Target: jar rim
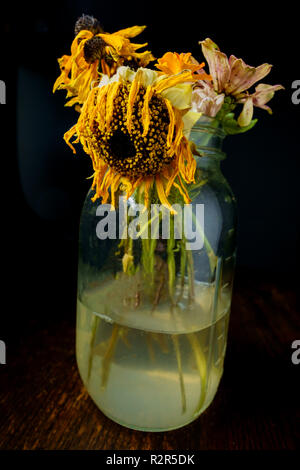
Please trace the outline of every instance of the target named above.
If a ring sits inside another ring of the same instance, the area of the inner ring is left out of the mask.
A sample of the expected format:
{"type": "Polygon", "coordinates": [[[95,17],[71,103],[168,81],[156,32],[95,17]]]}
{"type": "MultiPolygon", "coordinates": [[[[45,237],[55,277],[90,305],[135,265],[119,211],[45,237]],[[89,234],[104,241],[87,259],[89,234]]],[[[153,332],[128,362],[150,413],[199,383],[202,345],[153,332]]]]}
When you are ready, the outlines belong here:
{"type": "Polygon", "coordinates": [[[213,117],[208,116],[206,115],[202,115],[194,125],[193,127],[189,129],[191,133],[191,131],[197,131],[205,133],[210,133],[223,139],[226,135],[226,133],[223,129],[220,122],[213,117]]]}

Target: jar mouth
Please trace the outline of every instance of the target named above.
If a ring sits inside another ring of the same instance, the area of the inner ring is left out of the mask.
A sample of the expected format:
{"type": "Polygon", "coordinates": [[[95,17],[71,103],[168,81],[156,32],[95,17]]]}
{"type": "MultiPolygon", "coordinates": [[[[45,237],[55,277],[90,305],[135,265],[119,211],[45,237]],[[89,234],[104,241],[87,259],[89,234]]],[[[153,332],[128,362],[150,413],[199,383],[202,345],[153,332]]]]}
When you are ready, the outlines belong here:
{"type": "Polygon", "coordinates": [[[221,125],[220,121],[216,120],[216,118],[204,115],[203,114],[190,130],[189,128],[189,132],[196,132],[210,134],[213,136],[216,136],[222,139],[226,138],[226,134],[221,125]]]}

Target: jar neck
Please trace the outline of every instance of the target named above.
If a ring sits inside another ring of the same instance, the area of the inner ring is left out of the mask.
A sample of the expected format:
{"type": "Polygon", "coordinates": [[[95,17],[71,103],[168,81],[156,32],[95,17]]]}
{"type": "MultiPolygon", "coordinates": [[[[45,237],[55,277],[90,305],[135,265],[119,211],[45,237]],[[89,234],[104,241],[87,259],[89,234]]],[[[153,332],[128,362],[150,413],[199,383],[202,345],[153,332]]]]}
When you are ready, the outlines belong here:
{"type": "Polygon", "coordinates": [[[189,134],[188,140],[194,144],[193,152],[197,163],[197,167],[219,167],[220,161],[226,158],[226,154],[222,150],[223,141],[226,135],[222,128],[220,127],[219,122],[214,119],[204,116],[203,116],[191,130],[189,134]]]}

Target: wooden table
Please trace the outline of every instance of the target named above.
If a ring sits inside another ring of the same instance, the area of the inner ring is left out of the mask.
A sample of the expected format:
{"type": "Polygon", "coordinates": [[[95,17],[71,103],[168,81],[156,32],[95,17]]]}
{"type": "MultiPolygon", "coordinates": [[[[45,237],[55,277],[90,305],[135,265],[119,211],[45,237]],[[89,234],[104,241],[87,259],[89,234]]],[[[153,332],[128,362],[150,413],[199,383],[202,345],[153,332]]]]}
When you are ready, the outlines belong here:
{"type": "Polygon", "coordinates": [[[296,449],[299,444],[299,389],[296,385],[300,370],[300,365],[294,365],[291,360],[292,351],[291,344],[296,339],[300,339],[299,316],[295,291],[282,283],[259,279],[256,274],[240,272],[236,277],[224,374],[214,402],[198,420],[182,429],[161,433],[142,432],[126,429],[108,419],[97,409],[84,388],[79,377],[74,355],[75,323],[75,311],[68,317],[62,315],[51,322],[33,320],[21,342],[12,346],[7,345],[7,365],[0,365],[0,450],[18,449],[71,450],[91,449],[128,450],[164,450],[267,449],[296,449]]]}

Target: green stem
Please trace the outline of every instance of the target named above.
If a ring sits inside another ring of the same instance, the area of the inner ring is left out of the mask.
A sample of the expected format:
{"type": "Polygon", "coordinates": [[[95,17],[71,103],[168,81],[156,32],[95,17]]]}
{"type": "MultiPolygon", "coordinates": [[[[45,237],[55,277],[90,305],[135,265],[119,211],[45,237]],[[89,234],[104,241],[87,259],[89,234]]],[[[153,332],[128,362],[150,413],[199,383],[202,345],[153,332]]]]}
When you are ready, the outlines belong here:
{"type": "Polygon", "coordinates": [[[168,345],[165,338],[165,335],[161,333],[154,333],[153,331],[152,336],[152,338],[157,342],[161,349],[161,350],[164,354],[168,354],[169,352],[168,345]]]}
{"type": "Polygon", "coordinates": [[[174,251],[175,246],[174,231],[174,216],[171,215],[170,220],[170,236],[167,241],[167,256],[168,262],[167,260],[168,268],[168,274],[169,274],[168,278],[169,294],[173,305],[174,303],[174,288],[175,284],[176,274],[175,270],[176,270],[174,251]]]}
{"type": "Polygon", "coordinates": [[[189,301],[191,304],[194,300],[195,295],[194,290],[194,268],[192,251],[191,250],[187,250],[186,253],[188,263],[187,264],[188,277],[189,293],[189,301]]]}
{"type": "Polygon", "coordinates": [[[172,335],[172,338],[174,346],[177,362],[179,377],[180,388],[181,392],[182,408],[182,414],[186,412],[186,398],[184,382],[183,377],[182,364],[181,355],[178,337],[177,335],[172,335]]]}
{"type": "Polygon", "coordinates": [[[190,343],[193,351],[200,378],[200,385],[201,387],[199,401],[196,409],[194,414],[198,414],[201,410],[205,401],[207,384],[207,366],[205,357],[200,346],[197,338],[195,333],[189,333],[188,338],[190,343]]]}
{"type": "Polygon", "coordinates": [[[113,328],[112,334],[109,341],[108,347],[104,355],[102,363],[102,374],[101,385],[103,389],[106,387],[107,382],[109,375],[111,360],[113,356],[118,339],[119,335],[119,325],[115,324],[113,328]]]}
{"type": "Polygon", "coordinates": [[[88,362],[88,366],[87,383],[89,382],[91,374],[93,360],[94,354],[94,349],[96,334],[98,327],[98,326],[100,319],[97,315],[94,315],[92,328],[91,335],[90,350],[88,362]]]}
{"type": "Polygon", "coordinates": [[[186,263],[187,259],[185,246],[185,242],[186,241],[182,240],[180,242],[180,255],[181,253],[180,262],[180,277],[181,279],[180,292],[179,296],[177,300],[177,304],[181,300],[184,292],[185,279],[186,263]]]}
{"type": "MultiPolygon", "coordinates": [[[[195,333],[189,333],[188,337],[199,373],[201,387],[199,400],[196,411],[197,414],[201,411],[206,397],[207,381],[207,365],[205,357],[195,333]]],[[[180,250],[181,291],[179,298],[183,295],[185,280],[185,273],[187,268],[190,303],[194,300],[195,295],[194,286],[194,273],[193,254],[191,250],[186,250],[186,240],[184,238],[179,242],[180,250]]],[[[173,307],[174,305],[174,292],[176,277],[175,248],[174,215],[170,216],[170,236],[167,242],[168,288],[173,307]]],[[[154,281],[154,256],[157,239],[141,238],[142,248],[142,256],[141,261],[146,274],[151,274],[152,281],[154,281]]],[[[115,349],[119,334],[117,325],[115,326],[110,339],[107,350],[103,358],[102,387],[105,387],[108,379],[110,365],[115,349]]],[[[177,335],[172,335],[172,339],[177,362],[182,405],[182,414],[186,411],[187,406],[182,367],[182,359],[178,337],[177,335]]],[[[216,257],[212,248],[204,233],[204,230],[191,210],[193,221],[196,226],[196,230],[202,235],[205,247],[209,260],[211,272],[214,272],[216,264],[216,257]]],[[[153,362],[155,358],[151,342],[152,336],[147,337],[147,343],[150,357],[153,362]]],[[[151,222],[158,216],[156,215],[140,229],[140,236],[151,226],[151,222]]],[[[160,289],[154,303],[159,303],[160,289]]],[[[131,252],[133,247],[128,245],[127,249],[131,252]]],[[[153,340],[156,336],[153,332],[153,340]]],[[[163,283],[167,280],[163,278],[163,283]]]]}
{"type": "Polygon", "coordinates": [[[155,355],[152,343],[152,333],[148,332],[146,332],[146,340],[149,353],[149,356],[152,363],[154,363],[155,359],[155,355]]]}

